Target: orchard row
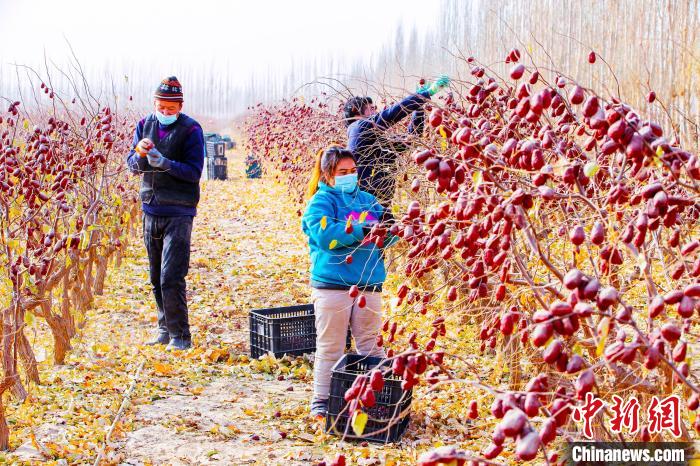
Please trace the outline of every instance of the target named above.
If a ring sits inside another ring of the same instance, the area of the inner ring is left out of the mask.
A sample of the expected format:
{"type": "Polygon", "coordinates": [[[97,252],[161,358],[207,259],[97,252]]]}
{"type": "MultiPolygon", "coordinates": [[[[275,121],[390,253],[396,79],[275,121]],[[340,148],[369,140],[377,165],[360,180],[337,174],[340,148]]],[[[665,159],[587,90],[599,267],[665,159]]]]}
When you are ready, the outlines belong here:
{"type": "MultiPolygon", "coordinates": [[[[468,383],[492,401],[491,409],[473,404],[474,417],[497,420],[483,458],[496,459],[512,438],[517,458],[528,461],[540,455],[557,462],[552,444],[558,437],[569,440],[583,438],[570,416],[590,391],[608,397],[632,393],[644,402],[654,395],[681,394],[688,410],[697,410],[700,389],[688,378],[700,303],[700,245],[698,231],[700,164],[697,155],[680,147],[679,139],[614,96],[604,97],[562,75],[520,63],[520,51],[512,50],[504,60],[513,64],[508,78],[499,77],[470,57],[462,63],[471,79],[455,82],[448,97],[428,104],[427,133],[407,141],[414,149],[404,154],[396,167],[398,222],[389,229],[376,227],[371,238],[380,245],[388,232],[404,239],[398,267],[403,280],[395,295],[410,317],[386,323],[377,343],[390,345],[393,376],[401,377],[406,389],[420,383],[448,383],[456,376],[451,364],[462,356],[463,346],[440,341],[446,325],[463,326],[466,320],[482,324],[471,332],[480,335],[482,352],[498,352],[507,362],[511,376],[510,385],[484,388],[476,373],[468,383]],[[432,331],[410,333],[404,330],[414,321],[433,322],[432,331]]],[[[246,126],[251,150],[264,156],[270,170],[292,186],[300,202],[316,150],[346,139],[339,111],[329,95],[305,103],[298,98],[272,107],[255,106],[246,126]]],[[[366,392],[382,384],[374,373],[370,382],[361,380],[347,397],[353,409],[366,409],[372,398],[366,392]]],[[[662,439],[665,435],[642,429],[636,435],[638,440],[662,439]]],[[[600,441],[618,436],[601,428],[594,433],[600,441]]],[[[461,464],[470,456],[451,450],[461,464]]],[[[594,52],[587,58],[591,66],[597,66],[594,52]]],[[[439,464],[426,455],[424,465],[439,464]]],[[[681,437],[690,438],[686,425],[681,437]]]]}

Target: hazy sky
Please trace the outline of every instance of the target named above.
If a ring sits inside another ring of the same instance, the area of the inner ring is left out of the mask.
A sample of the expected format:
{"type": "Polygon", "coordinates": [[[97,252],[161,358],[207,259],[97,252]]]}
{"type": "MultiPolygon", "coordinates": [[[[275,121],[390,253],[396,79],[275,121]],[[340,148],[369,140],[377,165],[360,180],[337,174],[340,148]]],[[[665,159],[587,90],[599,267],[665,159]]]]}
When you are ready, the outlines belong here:
{"type": "Polygon", "coordinates": [[[195,0],[183,1],[121,0],[115,1],[91,0],[0,0],[0,63],[16,62],[31,65],[42,59],[44,47],[49,56],[60,63],[68,54],[64,36],[70,41],[83,64],[99,66],[107,62],[115,72],[125,63],[162,67],[167,69],[211,63],[215,60],[227,60],[231,62],[232,78],[247,79],[251,73],[271,67],[284,69],[292,58],[311,58],[329,53],[348,59],[371,54],[389,39],[400,21],[409,30],[414,23],[420,32],[426,30],[436,18],[439,0],[305,0],[283,1],[261,0],[239,1],[195,0]]]}

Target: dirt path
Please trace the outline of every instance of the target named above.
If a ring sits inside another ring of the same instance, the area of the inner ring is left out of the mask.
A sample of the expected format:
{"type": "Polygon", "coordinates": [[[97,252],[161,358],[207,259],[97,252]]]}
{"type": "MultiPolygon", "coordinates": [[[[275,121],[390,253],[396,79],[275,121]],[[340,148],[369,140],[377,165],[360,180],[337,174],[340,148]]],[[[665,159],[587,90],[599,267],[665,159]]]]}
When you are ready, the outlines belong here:
{"type": "MultiPolygon", "coordinates": [[[[168,365],[164,371],[171,385],[156,401],[135,406],[133,421],[134,430],[126,435],[117,447],[118,457],[126,464],[308,464],[313,456],[314,430],[305,416],[310,384],[297,380],[277,380],[276,374],[252,371],[247,364],[212,363],[211,352],[219,348],[245,363],[248,339],[247,313],[253,308],[306,302],[307,296],[304,273],[307,263],[303,240],[298,234],[297,208],[288,202],[283,187],[269,180],[249,180],[245,178],[241,154],[236,154],[229,164],[229,182],[204,182],[200,212],[195,225],[189,281],[189,298],[197,358],[187,357],[190,369],[173,378],[168,365]]],[[[165,364],[177,365],[177,358],[167,355],[165,364]]]]}
{"type": "Polygon", "coordinates": [[[88,313],[65,366],[54,367],[48,359],[42,365],[42,385],[36,387],[30,402],[10,406],[10,415],[17,420],[15,446],[20,448],[9,459],[26,463],[50,459],[53,464],[93,464],[139,364],[144,365],[129,407],[118,423],[104,452],[105,464],[140,465],[203,465],[207,464],[310,465],[344,452],[352,465],[384,464],[388,466],[414,464],[419,452],[464,431],[461,403],[448,391],[414,399],[412,422],[400,445],[381,446],[346,443],[325,434],[308,415],[311,367],[304,359],[249,361],[247,316],[251,309],[305,303],[310,299],[307,283],[308,255],[299,226],[298,206],[290,202],[286,187],[271,179],[249,180],[244,177],[243,155],[236,152],[229,162],[229,182],[204,182],[199,212],[195,221],[188,296],[195,349],[181,355],[141,345],[155,328],[155,307],[149,287],[147,259],[140,232],[132,240],[121,267],[111,269],[104,293],[88,313]]]}

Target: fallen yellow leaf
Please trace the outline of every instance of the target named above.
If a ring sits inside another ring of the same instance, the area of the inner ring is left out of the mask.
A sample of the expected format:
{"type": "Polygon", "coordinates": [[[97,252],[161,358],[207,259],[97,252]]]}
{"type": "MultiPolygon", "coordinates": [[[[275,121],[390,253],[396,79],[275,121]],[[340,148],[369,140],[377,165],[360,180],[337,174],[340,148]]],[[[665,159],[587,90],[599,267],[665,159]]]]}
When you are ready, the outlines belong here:
{"type": "Polygon", "coordinates": [[[160,363],[156,362],[155,364],[154,362],[154,368],[155,372],[159,375],[169,375],[173,373],[175,368],[171,365],[166,363],[160,363]]]}
{"type": "Polygon", "coordinates": [[[354,412],[351,423],[353,430],[357,436],[361,436],[363,434],[368,418],[367,414],[359,410],[354,412]]]}

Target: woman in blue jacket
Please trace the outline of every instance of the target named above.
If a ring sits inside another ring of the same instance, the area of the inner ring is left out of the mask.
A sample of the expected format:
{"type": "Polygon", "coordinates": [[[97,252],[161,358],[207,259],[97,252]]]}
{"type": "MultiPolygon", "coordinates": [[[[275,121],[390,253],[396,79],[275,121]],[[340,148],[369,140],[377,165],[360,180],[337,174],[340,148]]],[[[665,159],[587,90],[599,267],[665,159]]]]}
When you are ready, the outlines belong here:
{"type": "Polygon", "coordinates": [[[318,417],[325,416],[327,410],[332,366],[343,356],[349,324],[358,353],[365,355],[384,356],[384,350],[375,343],[382,323],[382,286],[386,276],[382,251],[375,244],[364,240],[374,224],[384,221],[391,216],[374,196],[358,188],[356,161],[351,151],[335,146],[319,152],[308,192],[310,198],[302,220],[303,231],[308,237],[311,259],[311,277],[312,297],[315,307],[315,319],[317,339],[314,367],[314,393],[311,405],[311,414],[318,417]],[[358,286],[358,295],[354,293],[353,285],[358,286]]]}

